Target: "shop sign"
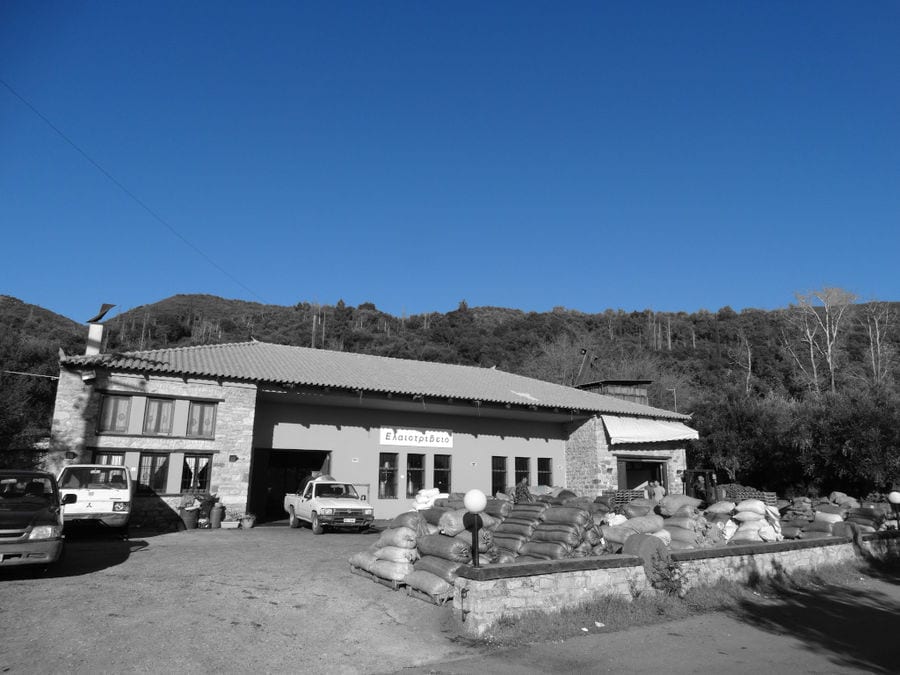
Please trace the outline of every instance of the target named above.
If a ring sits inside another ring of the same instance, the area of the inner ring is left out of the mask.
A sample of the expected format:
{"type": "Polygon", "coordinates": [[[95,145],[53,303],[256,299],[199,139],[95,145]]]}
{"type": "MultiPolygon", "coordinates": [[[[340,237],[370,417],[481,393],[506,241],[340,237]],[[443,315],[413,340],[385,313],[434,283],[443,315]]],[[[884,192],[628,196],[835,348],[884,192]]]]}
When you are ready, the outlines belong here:
{"type": "Polygon", "coordinates": [[[424,447],[433,448],[453,448],[453,432],[442,430],[416,429],[385,427],[380,427],[380,445],[424,447]]]}

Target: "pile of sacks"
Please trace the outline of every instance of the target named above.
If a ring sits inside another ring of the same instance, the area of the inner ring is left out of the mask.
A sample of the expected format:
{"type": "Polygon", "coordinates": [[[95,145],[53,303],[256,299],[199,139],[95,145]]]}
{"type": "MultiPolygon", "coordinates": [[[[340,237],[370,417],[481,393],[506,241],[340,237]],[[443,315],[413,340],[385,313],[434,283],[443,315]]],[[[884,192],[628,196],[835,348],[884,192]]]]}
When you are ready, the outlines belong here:
{"type": "Polygon", "coordinates": [[[450,593],[460,566],[472,564],[476,556],[480,565],[522,561],[536,561],[580,557],[605,553],[603,538],[591,512],[585,508],[552,504],[551,499],[519,504],[504,499],[488,498],[474,551],[471,533],[464,527],[465,508],[453,508],[462,505],[462,494],[436,498],[431,507],[398,515],[369,548],[350,557],[350,566],[396,584],[403,584],[437,597],[450,593]]]}
{"type": "Polygon", "coordinates": [[[601,527],[607,553],[618,553],[626,550],[626,543],[634,534],[647,534],[658,538],[671,550],[686,550],[714,546],[723,543],[720,529],[699,510],[701,500],[685,495],[667,495],[658,504],[652,500],[640,498],[623,505],[621,514],[609,513],[603,519],[604,523],[601,527]]]}
{"type": "Polygon", "coordinates": [[[781,512],[782,530],[783,536],[788,539],[796,539],[801,537],[804,531],[811,524],[815,517],[815,510],[813,509],[812,500],[808,497],[795,497],[785,509],[781,512]]]}
{"type": "Polygon", "coordinates": [[[788,507],[782,512],[781,521],[785,538],[796,539],[800,538],[809,539],[833,536],[852,536],[856,533],[866,533],[875,532],[885,527],[885,518],[889,509],[888,504],[862,503],[842,492],[834,491],[828,497],[815,500],[808,497],[800,497],[793,499],[788,507]]]}
{"type": "Polygon", "coordinates": [[[602,536],[590,512],[585,508],[555,504],[550,501],[539,500],[531,503],[514,504],[492,530],[495,550],[490,562],[501,563],[516,561],[534,561],[581,557],[594,554],[596,548],[602,544],[602,536]]]}
{"type": "Polygon", "coordinates": [[[734,512],[730,517],[730,522],[724,524],[722,528],[723,537],[729,544],[741,544],[780,541],[783,537],[780,515],[777,508],[767,505],[760,499],[746,499],[734,506],[734,512]]]}
{"type": "Polygon", "coordinates": [[[397,516],[368,549],[355,554],[348,559],[351,567],[363,570],[381,579],[397,584],[404,584],[436,598],[444,598],[449,595],[459,567],[472,561],[471,545],[455,537],[441,534],[437,526],[428,523],[420,511],[412,511],[397,516]]]}
{"type": "Polygon", "coordinates": [[[435,502],[439,499],[445,499],[449,497],[449,495],[445,493],[441,493],[439,489],[435,488],[431,488],[427,489],[421,489],[415,495],[412,507],[416,510],[425,510],[433,507],[435,502]]]}
{"type": "Polygon", "coordinates": [[[717,547],[730,543],[738,544],[782,540],[782,526],[778,510],[757,499],[745,499],[738,503],[727,501],[717,502],[700,511],[701,500],[684,495],[667,495],[658,505],[647,499],[636,499],[623,506],[621,514],[611,513],[604,516],[601,528],[607,554],[623,552],[629,539],[636,534],[647,534],[657,537],[672,551],[717,547]]]}

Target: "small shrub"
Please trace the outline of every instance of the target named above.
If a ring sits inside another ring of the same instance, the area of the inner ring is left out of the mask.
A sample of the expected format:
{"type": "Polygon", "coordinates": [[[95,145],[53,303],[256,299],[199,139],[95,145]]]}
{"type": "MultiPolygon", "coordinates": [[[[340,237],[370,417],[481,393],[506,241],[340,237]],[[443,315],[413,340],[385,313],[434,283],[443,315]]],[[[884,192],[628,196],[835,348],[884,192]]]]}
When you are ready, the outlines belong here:
{"type": "Polygon", "coordinates": [[[650,560],[648,577],[654,588],[668,595],[683,597],[685,593],[685,574],[679,561],[675,560],[668,556],[661,556],[655,553],[650,560]]]}

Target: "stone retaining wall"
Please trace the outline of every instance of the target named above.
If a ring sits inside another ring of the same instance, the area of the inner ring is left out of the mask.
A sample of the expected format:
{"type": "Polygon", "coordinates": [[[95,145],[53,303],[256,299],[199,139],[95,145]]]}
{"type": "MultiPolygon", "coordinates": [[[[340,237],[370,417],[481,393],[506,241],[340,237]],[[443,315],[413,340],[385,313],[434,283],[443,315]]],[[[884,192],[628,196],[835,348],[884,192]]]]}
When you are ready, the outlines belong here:
{"type": "Polygon", "coordinates": [[[712,584],[723,578],[740,583],[752,583],[765,578],[772,578],[784,574],[847,562],[856,559],[857,553],[850,539],[834,538],[805,541],[801,540],[768,544],[754,544],[713,549],[684,551],[671,554],[672,558],[680,563],[684,576],[684,586],[686,590],[693,587],[712,584]]]}
{"type": "Polygon", "coordinates": [[[482,636],[503,617],[520,616],[532,611],[551,611],[611,595],[630,598],[649,588],[641,559],[633,556],[610,555],[604,556],[531,563],[517,563],[461,568],[454,587],[453,614],[463,633],[473,636],[482,636]]]}
{"type": "MultiPolygon", "coordinates": [[[[651,588],[641,559],[633,556],[609,555],[597,557],[460,568],[455,584],[453,603],[453,615],[460,633],[472,637],[481,637],[487,634],[504,618],[517,617],[536,611],[551,613],[603,597],[613,596],[631,599],[651,588]]],[[[855,560],[858,556],[879,558],[900,557],[900,532],[891,531],[860,536],[856,541],[840,537],[804,541],[797,540],[678,552],[671,557],[680,563],[687,587],[713,584],[721,578],[747,583],[760,579],[855,560]]]]}

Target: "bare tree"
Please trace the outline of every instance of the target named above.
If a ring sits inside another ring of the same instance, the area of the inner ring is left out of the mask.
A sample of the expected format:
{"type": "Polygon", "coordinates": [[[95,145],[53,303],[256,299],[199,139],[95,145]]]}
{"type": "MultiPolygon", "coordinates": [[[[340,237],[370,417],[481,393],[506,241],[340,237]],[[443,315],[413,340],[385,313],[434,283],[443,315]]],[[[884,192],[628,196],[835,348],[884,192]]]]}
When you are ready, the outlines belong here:
{"type": "Polygon", "coordinates": [[[578,375],[579,369],[584,356],[581,352],[581,346],[571,335],[563,334],[556,337],[553,341],[542,346],[539,352],[527,359],[522,365],[522,374],[555,383],[569,385],[573,383],[578,375]]]}
{"type": "Polygon", "coordinates": [[[820,392],[818,368],[818,356],[815,344],[818,327],[817,323],[811,323],[805,314],[788,314],[788,321],[798,334],[798,338],[794,339],[785,332],[782,332],[782,343],[788,353],[807,381],[809,387],[817,396],[820,392]],[[799,342],[800,348],[795,347],[795,342],[799,342]]]}
{"type": "Polygon", "coordinates": [[[737,348],[728,349],[728,354],[731,361],[735,366],[745,371],[745,393],[750,393],[753,362],[752,347],[744,329],[740,329],[738,334],[739,340],[739,344],[737,348]]]}
{"type": "Polygon", "coordinates": [[[840,352],[839,339],[842,335],[841,326],[857,298],[855,294],[838,288],[826,287],[806,294],[796,293],[797,305],[792,307],[791,323],[798,329],[800,341],[807,353],[808,369],[804,365],[789,341],[784,340],[789,352],[797,364],[810,380],[814,391],[818,394],[820,390],[818,367],[819,358],[824,360],[828,373],[830,391],[836,392],[836,377],[840,352]]]}
{"type": "Polygon", "coordinates": [[[894,355],[894,350],[888,339],[888,333],[893,321],[893,311],[888,303],[876,302],[869,302],[864,307],[863,318],[860,322],[865,329],[869,344],[869,366],[871,370],[873,384],[885,383],[889,375],[894,355]]]}

